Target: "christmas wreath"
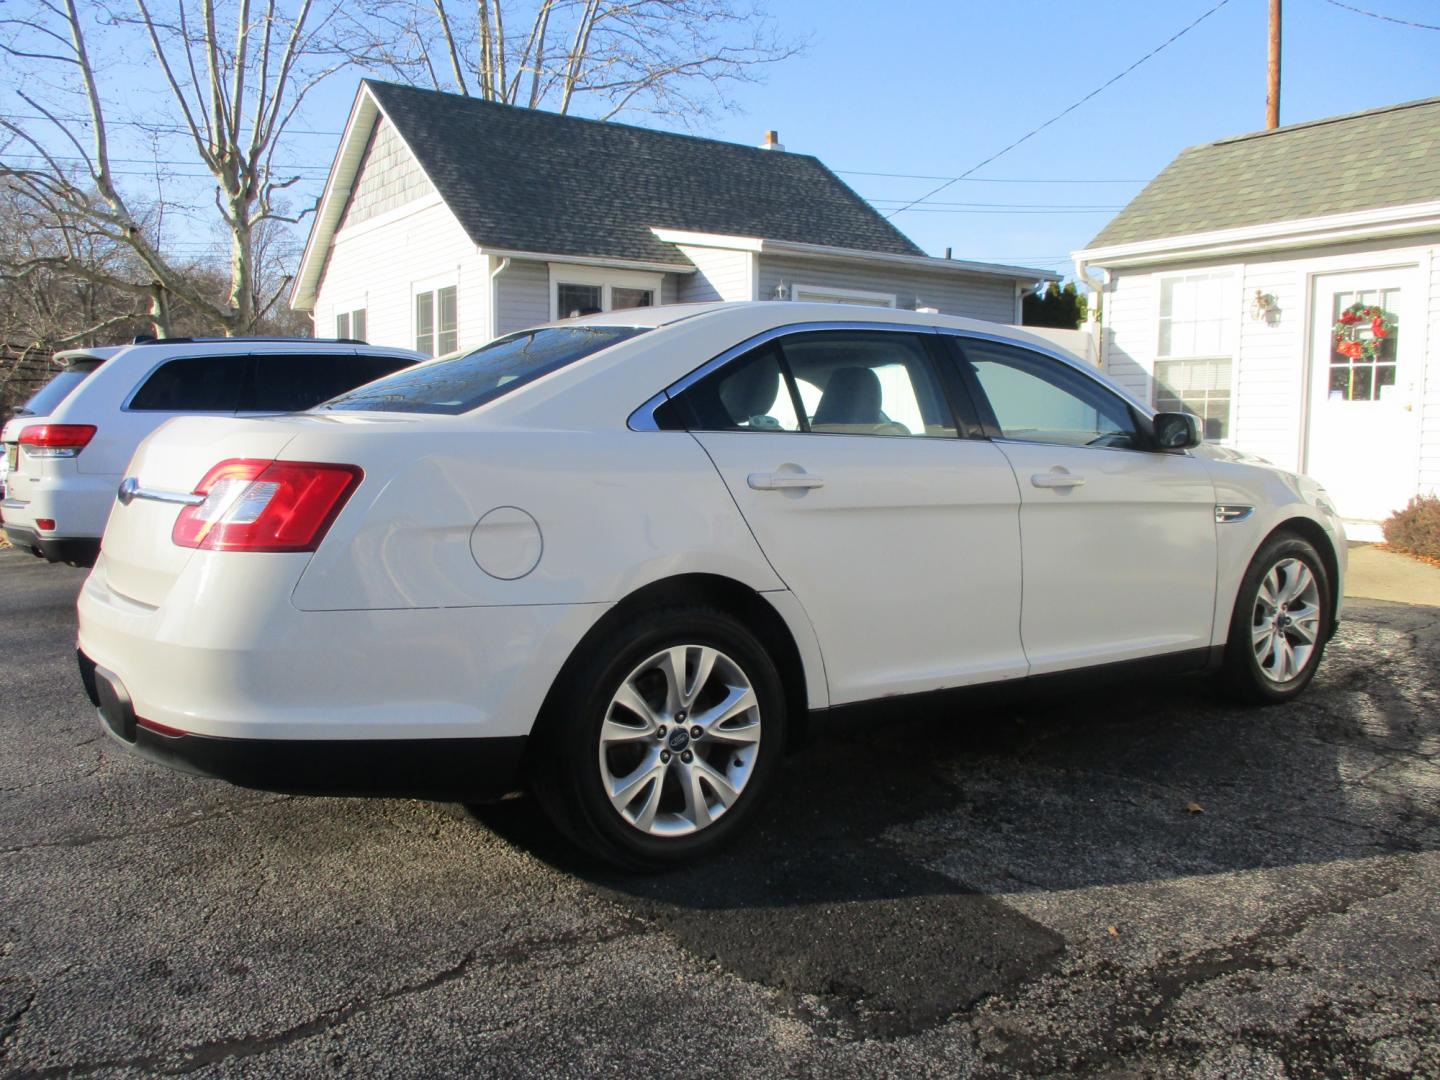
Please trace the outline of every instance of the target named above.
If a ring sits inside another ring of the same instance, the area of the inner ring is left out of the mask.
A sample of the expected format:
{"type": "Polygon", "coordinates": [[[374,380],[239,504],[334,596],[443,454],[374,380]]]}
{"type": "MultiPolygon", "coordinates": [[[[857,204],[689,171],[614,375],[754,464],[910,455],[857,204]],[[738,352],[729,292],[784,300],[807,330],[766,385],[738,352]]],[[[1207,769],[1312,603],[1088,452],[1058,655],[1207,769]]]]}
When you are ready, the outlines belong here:
{"type": "Polygon", "coordinates": [[[1332,332],[1336,352],[1354,361],[1373,362],[1377,360],[1384,341],[1395,333],[1398,321],[1394,315],[1377,305],[1362,302],[1350,306],[1341,313],[1334,325],[1332,332]],[[1367,336],[1361,336],[1362,331],[1368,328],[1371,333],[1367,336]]]}

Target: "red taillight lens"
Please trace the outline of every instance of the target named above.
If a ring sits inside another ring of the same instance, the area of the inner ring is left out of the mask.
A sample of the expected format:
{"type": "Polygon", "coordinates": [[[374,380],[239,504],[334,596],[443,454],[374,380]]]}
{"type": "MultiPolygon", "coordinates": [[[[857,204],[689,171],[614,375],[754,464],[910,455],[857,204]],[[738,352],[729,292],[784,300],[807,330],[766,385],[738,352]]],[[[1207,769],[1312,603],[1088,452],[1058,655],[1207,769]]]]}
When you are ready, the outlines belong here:
{"type": "Polygon", "coordinates": [[[18,441],[30,457],[75,457],[91,440],[98,429],[93,425],[42,424],[27,426],[21,430],[18,441]]]}
{"type": "Polygon", "coordinates": [[[172,541],[179,546],[211,550],[299,552],[315,550],[347,499],[363,477],[363,471],[355,466],[318,463],[233,459],[222,462],[210,470],[193,492],[206,497],[203,503],[182,509],[172,530],[172,541]]]}

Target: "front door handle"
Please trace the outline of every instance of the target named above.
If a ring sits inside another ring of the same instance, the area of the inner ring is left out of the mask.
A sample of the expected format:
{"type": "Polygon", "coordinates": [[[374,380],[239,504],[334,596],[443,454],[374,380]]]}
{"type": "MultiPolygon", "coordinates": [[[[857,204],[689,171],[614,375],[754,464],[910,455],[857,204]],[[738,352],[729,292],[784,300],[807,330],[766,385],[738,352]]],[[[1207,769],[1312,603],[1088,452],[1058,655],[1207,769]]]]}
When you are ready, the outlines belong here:
{"type": "Polygon", "coordinates": [[[1032,487],[1046,489],[1070,489],[1081,486],[1086,482],[1084,477],[1064,472],[1035,473],[1031,478],[1032,487]]]}
{"type": "Polygon", "coordinates": [[[820,489],[824,484],[824,480],[819,476],[801,472],[778,472],[776,473],[751,473],[747,478],[747,483],[750,488],[756,490],[820,489]]]}

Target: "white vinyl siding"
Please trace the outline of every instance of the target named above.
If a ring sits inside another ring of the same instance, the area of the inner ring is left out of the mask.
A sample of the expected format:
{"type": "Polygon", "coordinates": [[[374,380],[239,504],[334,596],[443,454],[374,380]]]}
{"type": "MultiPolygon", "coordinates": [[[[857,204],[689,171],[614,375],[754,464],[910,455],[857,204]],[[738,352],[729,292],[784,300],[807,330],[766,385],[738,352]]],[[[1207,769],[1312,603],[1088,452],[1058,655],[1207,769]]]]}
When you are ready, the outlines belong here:
{"type": "MultiPolygon", "coordinates": [[[[1429,334],[1423,367],[1413,394],[1420,417],[1417,448],[1421,491],[1440,491],[1440,262],[1435,237],[1422,246],[1409,239],[1332,246],[1305,251],[1248,255],[1238,268],[1233,262],[1114,270],[1104,296],[1103,370],[1142,400],[1154,401],[1153,377],[1159,341],[1160,280],[1167,275],[1233,269],[1239,276],[1234,301],[1238,311],[1233,364],[1231,431],[1226,443],[1288,469],[1303,469],[1311,314],[1311,276],[1390,266],[1417,265],[1428,270],[1429,295],[1425,307],[1412,322],[1423,323],[1429,334]],[[1275,315],[1257,320],[1251,311],[1257,291],[1275,297],[1275,315]]],[[[1414,469],[1416,462],[1394,462],[1395,468],[1414,469]]]]}
{"type": "Polygon", "coordinates": [[[1429,265],[1428,286],[1426,357],[1421,405],[1419,486],[1422,492],[1440,495],[1440,245],[1429,249],[1426,254],[1429,265]]]}
{"type": "Polygon", "coordinates": [[[790,295],[791,287],[797,283],[814,288],[868,292],[895,296],[895,307],[911,311],[924,306],[943,313],[1009,324],[1015,321],[1015,279],[998,278],[947,271],[932,271],[892,266],[762,255],[758,259],[758,299],[767,300],[790,295]]]}
{"type": "MultiPolygon", "coordinates": [[[[437,200],[417,202],[412,210],[403,210],[337,233],[318,289],[314,308],[317,333],[329,334],[342,313],[365,310],[365,337],[370,344],[413,348],[415,343],[414,284],[445,275],[444,284],[456,285],[457,341],[460,346],[481,345],[488,331],[489,282],[486,258],[479,253],[449,209],[437,200]]],[[[356,336],[352,317],[351,336],[356,336]]]]}
{"type": "Polygon", "coordinates": [[[696,274],[679,275],[677,297],[680,302],[745,301],[756,299],[752,277],[752,269],[756,256],[751,252],[681,245],[679,249],[697,268],[696,274]]]}

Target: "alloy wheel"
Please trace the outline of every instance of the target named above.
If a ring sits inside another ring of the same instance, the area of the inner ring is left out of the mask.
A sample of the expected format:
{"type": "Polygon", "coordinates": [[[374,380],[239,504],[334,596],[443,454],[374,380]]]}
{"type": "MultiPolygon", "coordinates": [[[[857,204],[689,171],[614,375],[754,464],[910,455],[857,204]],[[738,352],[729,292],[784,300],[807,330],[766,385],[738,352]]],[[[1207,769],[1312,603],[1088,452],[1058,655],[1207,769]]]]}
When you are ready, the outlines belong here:
{"type": "Polygon", "coordinates": [[[600,734],[598,760],[604,791],[618,814],[636,830],[658,837],[684,836],[705,829],[735,804],[753,774],[761,737],[761,718],[758,698],[750,679],[732,658],[709,645],[683,644],[666,648],[643,661],[621,682],[608,705],[600,734]]]}
{"type": "Polygon", "coordinates": [[[1260,671],[1271,682],[1281,684],[1291,682],[1305,670],[1317,645],[1321,623],[1320,592],[1315,573],[1298,558],[1288,557],[1276,562],[1260,582],[1251,619],[1251,637],[1255,658],[1260,671]]]}

